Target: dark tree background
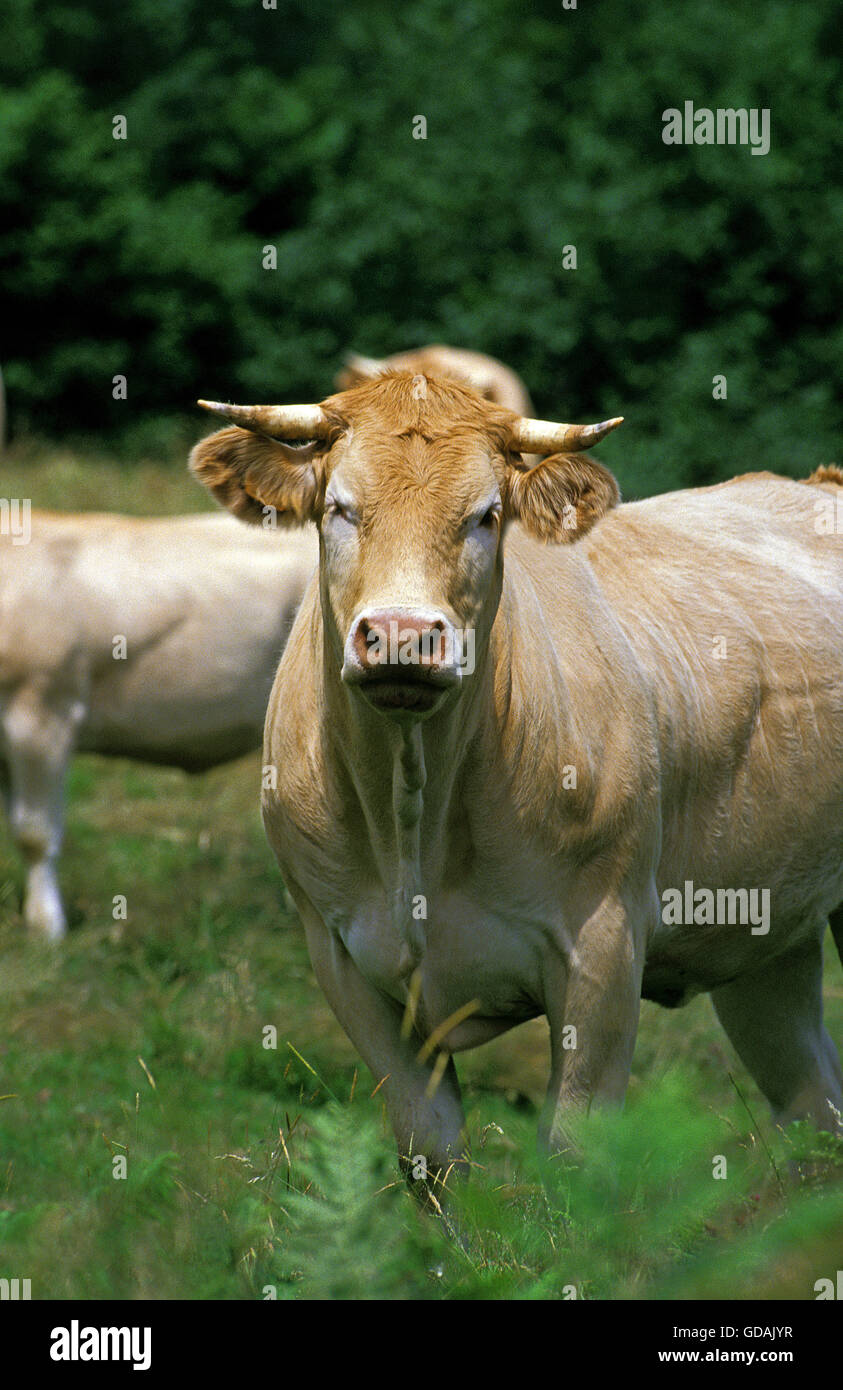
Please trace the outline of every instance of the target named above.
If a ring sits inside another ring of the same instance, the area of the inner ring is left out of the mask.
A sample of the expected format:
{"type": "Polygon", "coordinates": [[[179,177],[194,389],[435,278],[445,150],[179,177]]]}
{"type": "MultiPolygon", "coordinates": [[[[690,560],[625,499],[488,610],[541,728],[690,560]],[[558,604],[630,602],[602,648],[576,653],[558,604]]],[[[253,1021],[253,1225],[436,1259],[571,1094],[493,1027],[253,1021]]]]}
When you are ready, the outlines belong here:
{"type": "Polygon", "coordinates": [[[105,441],[123,453],[161,448],[200,428],[193,398],[290,399],[324,396],[346,348],[378,355],[436,340],[489,351],[524,376],[541,414],[563,419],[626,415],[628,424],[601,451],[629,493],[645,493],[763,467],[799,474],[835,458],[843,355],[843,227],[840,14],[836,1],[580,0],[575,11],[545,0],[353,0],[278,0],[274,10],[255,0],[86,0],[6,0],[6,38],[0,52],[0,283],[5,321],[2,349],[12,433],[105,441]],[[698,107],[769,107],[772,149],[763,157],[742,146],[665,146],[661,113],[688,100],[698,107]],[[128,400],[112,400],[112,376],[128,377],[128,400]],[[113,116],[127,117],[127,139],[112,138],[113,116]],[[714,400],[712,378],[726,376],[728,399],[714,400]],[[277,270],[262,267],[266,245],[277,246],[277,270]],[[564,246],[576,246],[577,269],[565,269],[564,246]],[[427,139],[412,138],[417,115],[427,120],[427,139]]]}

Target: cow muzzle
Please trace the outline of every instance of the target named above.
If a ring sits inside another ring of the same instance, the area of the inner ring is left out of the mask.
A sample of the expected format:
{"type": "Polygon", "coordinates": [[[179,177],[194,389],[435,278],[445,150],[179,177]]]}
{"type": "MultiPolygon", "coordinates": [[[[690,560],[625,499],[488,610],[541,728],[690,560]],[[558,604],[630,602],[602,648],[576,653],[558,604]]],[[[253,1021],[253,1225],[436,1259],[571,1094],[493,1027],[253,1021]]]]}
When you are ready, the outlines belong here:
{"type": "Polygon", "coordinates": [[[439,612],[399,607],[363,610],[355,619],[346,639],[341,677],[345,683],[358,689],[375,709],[388,714],[424,715],[433,711],[473,668],[473,634],[464,633],[439,612]]]}

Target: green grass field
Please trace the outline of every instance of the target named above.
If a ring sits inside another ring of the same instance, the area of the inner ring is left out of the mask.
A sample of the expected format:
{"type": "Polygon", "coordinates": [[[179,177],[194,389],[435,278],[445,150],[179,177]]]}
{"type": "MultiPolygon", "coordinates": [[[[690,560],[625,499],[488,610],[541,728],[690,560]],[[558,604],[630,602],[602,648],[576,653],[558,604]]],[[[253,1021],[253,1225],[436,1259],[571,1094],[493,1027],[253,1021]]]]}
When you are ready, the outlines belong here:
{"type": "MultiPolygon", "coordinates": [[[[376,1084],[336,1024],[315,983],[300,930],[263,836],[258,807],[258,752],[198,777],[93,756],[76,759],[69,781],[67,832],[60,873],[72,931],[60,948],[28,941],[19,915],[24,872],[3,824],[0,830],[0,1277],[31,1278],[33,1298],[604,1298],[813,1298],[816,1280],[833,1277],[843,1258],[843,1167],[839,1145],[806,1133],[775,1134],[762,1098],[734,1057],[705,997],[673,1013],[645,1003],[628,1103],[622,1116],[591,1116],[583,1140],[587,1156],[579,1168],[542,1171],[533,1139],[548,1062],[543,1020],[459,1058],[475,1164],[472,1182],[455,1203],[462,1243],[418,1211],[398,1174],[376,1084]],[[128,898],[127,921],[111,917],[115,894],[128,898]],[[813,1161],[794,1179],[789,1159],[801,1153],[813,1161]],[[263,1046],[269,1026],[277,1030],[277,1047],[263,1046]]],[[[29,448],[2,461],[2,494],[32,497],[34,506],[152,513],[202,509],[204,498],[177,463],[126,469],[29,448]]],[[[843,1045],[843,974],[829,941],[825,1000],[831,1033],[843,1045]]]]}

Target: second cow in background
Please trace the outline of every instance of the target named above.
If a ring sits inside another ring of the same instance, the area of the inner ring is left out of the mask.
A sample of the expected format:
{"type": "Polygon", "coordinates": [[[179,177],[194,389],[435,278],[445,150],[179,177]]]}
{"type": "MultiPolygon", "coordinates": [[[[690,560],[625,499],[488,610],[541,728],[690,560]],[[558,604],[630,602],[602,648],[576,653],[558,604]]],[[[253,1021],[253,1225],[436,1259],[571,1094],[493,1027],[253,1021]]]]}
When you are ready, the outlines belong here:
{"type": "Polygon", "coordinates": [[[55,869],[63,832],[65,772],[75,750],[110,754],[199,771],[241,755],[260,745],[269,691],[289,630],[319,552],[315,534],[243,529],[224,514],[142,519],[112,514],[65,514],[33,510],[27,544],[4,534],[0,539],[0,781],[13,836],[28,865],[23,912],[29,929],[52,940],[63,936],[67,927],[55,869]]]}
{"type": "Polygon", "coordinates": [[[533,406],[526,388],[516,373],[496,359],[474,351],[439,345],[432,345],[379,359],[349,354],[344,368],[335,379],[337,390],[344,390],[389,371],[408,371],[454,380],[470,387],[485,399],[511,410],[524,417],[533,416],[533,406]]]}

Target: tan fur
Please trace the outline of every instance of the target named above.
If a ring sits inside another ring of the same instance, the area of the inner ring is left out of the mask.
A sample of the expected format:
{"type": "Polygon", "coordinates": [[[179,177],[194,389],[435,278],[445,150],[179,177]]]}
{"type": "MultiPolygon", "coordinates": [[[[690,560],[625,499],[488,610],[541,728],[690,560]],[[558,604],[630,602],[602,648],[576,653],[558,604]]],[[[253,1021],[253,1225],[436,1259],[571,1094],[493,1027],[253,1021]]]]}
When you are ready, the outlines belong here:
{"type": "MultiPolygon", "coordinates": [[[[416,1055],[433,1031],[450,1053],[475,1046],[529,1016],[548,1015],[552,1057],[544,1130],[552,1147],[565,1147],[570,1110],[621,1100],[628,1080],[641,993],[670,1005],[709,990],[728,1034],[782,1122],[803,1115],[832,1128],[843,1105],[838,1056],[822,1024],[821,941],[828,914],[843,901],[843,537],[816,529],[814,500],[802,485],[766,473],[620,506],[610,474],[583,457],[550,459],[532,474],[509,446],[513,415],[455,384],[429,378],[425,400],[415,398],[412,376],[396,372],[329,399],[336,437],[314,460],[309,512],[321,527],[321,571],[305,597],[278,672],[267,717],[264,761],[279,767],[278,786],[263,795],[266,831],[303,919],[317,980],[383,1089],[402,1155],[422,1153],[442,1165],[461,1150],[462,1109],[452,1063],[433,1097],[427,1094],[430,1063],[416,1055]],[[424,719],[388,717],[341,677],[358,614],[392,611],[430,614],[476,637],[476,664],[424,719]],[[689,882],[705,889],[762,889],[770,894],[769,930],[756,935],[747,923],[667,922],[662,895],[689,882]],[[476,523],[477,514],[498,498],[509,528],[476,523]],[[575,509],[577,545],[547,545],[565,535],[565,506],[575,509]],[[414,1029],[402,1034],[402,1012],[417,992],[414,1029]],[[411,918],[408,905],[420,895],[426,915],[411,918]]],[[[261,493],[287,499],[286,462],[261,474],[261,493]]]]}
{"type": "Polygon", "coordinates": [[[835,465],[825,465],[817,468],[804,482],[810,485],[829,485],[837,487],[843,487],[843,469],[835,465]]]}
{"type": "Polygon", "coordinates": [[[554,455],[529,470],[510,442],[518,418],[513,412],[482,401],[472,389],[440,378],[426,377],[426,395],[417,394],[417,377],[402,371],[391,371],[321,402],[334,426],[323,448],[315,444],[301,451],[236,426],[220,431],[197,444],[190,457],[190,468],[218,499],[244,521],[260,522],[267,506],[275,509],[283,523],[294,524],[321,516],[322,500],[330,472],[332,446],[352,429],[357,449],[371,448],[379,492],[386,504],[412,486],[412,441],[436,447],[424,453],[414,480],[434,504],[452,490],[461,454],[493,447],[492,465],[510,516],[519,520],[539,538],[560,540],[583,534],[620,496],[614,479],[601,465],[583,455],[554,455]],[[564,508],[576,511],[576,526],[572,529],[564,508]]]}
{"type": "Polygon", "coordinates": [[[507,500],[512,511],[536,538],[555,542],[571,542],[583,536],[608,510],[619,502],[620,494],[616,481],[604,467],[586,455],[579,454],[574,456],[552,455],[527,471],[511,471],[507,484],[507,500]]]}
{"type": "Polygon", "coordinates": [[[337,374],[336,388],[341,392],[370,379],[373,371],[382,372],[396,370],[454,380],[470,387],[487,400],[505,407],[519,415],[531,417],[534,413],[530,397],[522,381],[512,370],[495,359],[480,353],[438,345],[431,346],[396,354],[376,362],[366,358],[366,369],[362,371],[351,362],[337,374]]]}
{"type": "Polygon", "coordinates": [[[191,452],[189,463],[192,472],[209,490],[218,502],[241,520],[258,526],[267,523],[267,507],[274,511],[276,520],[284,525],[299,525],[307,519],[315,504],[317,486],[311,460],[313,451],[312,446],[295,449],[281,442],[231,426],[198,443],[191,452]]]}

